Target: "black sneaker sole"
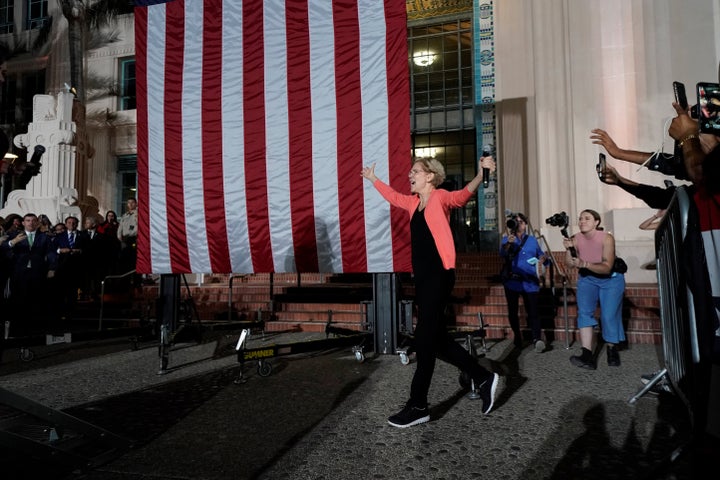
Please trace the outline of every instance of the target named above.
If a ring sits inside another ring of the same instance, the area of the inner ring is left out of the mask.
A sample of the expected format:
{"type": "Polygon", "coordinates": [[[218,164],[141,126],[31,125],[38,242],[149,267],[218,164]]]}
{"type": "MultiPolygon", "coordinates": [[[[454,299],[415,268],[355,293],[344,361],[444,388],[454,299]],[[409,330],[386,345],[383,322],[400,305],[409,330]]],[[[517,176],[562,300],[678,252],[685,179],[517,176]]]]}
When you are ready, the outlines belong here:
{"type": "Polygon", "coordinates": [[[497,386],[499,381],[499,375],[493,372],[492,376],[490,388],[490,394],[489,405],[483,405],[482,412],[484,414],[488,414],[491,410],[494,405],[495,398],[497,386]]]}
{"type": "Polygon", "coordinates": [[[415,420],[409,423],[405,424],[395,423],[388,419],[388,424],[395,427],[400,428],[407,428],[416,425],[428,422],[430,420],[430,416],[428,415],[423,417],[422,417],[415,420]]]}

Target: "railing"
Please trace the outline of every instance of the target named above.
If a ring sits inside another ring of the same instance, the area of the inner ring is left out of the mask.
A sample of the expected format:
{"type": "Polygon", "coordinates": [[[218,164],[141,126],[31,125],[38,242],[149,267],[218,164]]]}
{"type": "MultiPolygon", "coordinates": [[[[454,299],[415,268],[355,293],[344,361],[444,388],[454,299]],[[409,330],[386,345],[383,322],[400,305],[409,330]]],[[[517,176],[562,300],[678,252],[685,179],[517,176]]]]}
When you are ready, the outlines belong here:
{"type": "Polygon", "coordinates": [[[228,304],[227,308],[228,322],[231,322],[233,319],[233,285],[234,279],[243,279],[248,275],[231,275],[228,282],[228,287],[229,291],[228,296],[228,304]]]}
{"type": "Polygon", "coordinates": [[[116,279],[121,279],[135,274],[136,270],[132,270],[123,274],[106,276],[101,282],[100,305],[99,322],[98,327],[98,331],[102,331],[102,327],[104,312],[104,299],[105,287],[106,281],[116,279]]]}

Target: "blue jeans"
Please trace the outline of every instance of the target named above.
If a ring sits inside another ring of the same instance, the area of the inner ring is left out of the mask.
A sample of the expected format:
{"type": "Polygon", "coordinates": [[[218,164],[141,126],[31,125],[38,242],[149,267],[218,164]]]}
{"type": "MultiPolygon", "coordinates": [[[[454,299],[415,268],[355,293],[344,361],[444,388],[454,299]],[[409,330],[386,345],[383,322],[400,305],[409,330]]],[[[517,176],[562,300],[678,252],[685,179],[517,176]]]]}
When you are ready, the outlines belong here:
{"type": "Polygon", "coordinates": [[[590,276],[578,277],[576,293],[578,313],[577,322],[579,328],[598,325],[594,315],[599,300],[601,312],[601,325],[602,337],[607,343],[616,344],[626,339],[622,321],[622,307],[625,285],[624,274],[614,274],[609,278],[601,278],[590,276]]]}

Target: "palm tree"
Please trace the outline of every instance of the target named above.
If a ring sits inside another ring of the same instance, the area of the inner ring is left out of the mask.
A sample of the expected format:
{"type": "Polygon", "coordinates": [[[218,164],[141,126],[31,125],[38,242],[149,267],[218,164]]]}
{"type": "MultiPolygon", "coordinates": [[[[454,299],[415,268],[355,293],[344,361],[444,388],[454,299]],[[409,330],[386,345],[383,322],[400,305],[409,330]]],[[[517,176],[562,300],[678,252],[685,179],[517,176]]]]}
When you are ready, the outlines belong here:
{"type": "Polygon", "coordinates": [[[70,85],[76,90],[77,98],[84,104],[86,100],[86,78],[84,70],[84,60],[91,34],[99,34],[102,28],[112,24],[119,15],[132,12],[132,0],[98,0],[94,2],[79,0],[58,0],[63,14],[68,23],[67,31],[69,43],[70,85]]]}
{"type": "MultiPolygon", "coordinates": [[[[57,0],[63,15],[67,21],[67,38],[69,50],[70,84],[77,98],[73,108],[73,119],[76,125],[76,141],[75,186],[79,195],[78,202],[84,214],[96,212],[86,211],[85,204],[94,204],[86,199],[89,159],[94,156],[94,149],[90,143],[86,128],[86,110],[88,79],[85,69],[85,57],[90,47],[95,48],[113,41],[115,35],[103,31],[104,27],[112,26],[120,15],[132,12],[134,2],[130,0],[57,0]]],[[[52,16],[36,39],[35,49],[53,49],[50,34],[54,22],[52,16]]],[[[112,90],[108,88],[106,93],[111,94],[112,90]]],[[[63,32],[56,32],[59,36],[63,32]]]]}

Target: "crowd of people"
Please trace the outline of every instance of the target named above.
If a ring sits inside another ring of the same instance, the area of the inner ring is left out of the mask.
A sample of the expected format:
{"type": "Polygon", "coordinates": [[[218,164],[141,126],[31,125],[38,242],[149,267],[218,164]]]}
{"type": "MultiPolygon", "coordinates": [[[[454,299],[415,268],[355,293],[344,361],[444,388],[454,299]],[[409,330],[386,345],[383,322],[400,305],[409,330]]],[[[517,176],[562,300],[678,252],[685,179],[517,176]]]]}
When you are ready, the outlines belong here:
{"type": "Polygon", "coordinates": [[[72,319],[78,300],[98,301],[101,293],[101,283],[106,276],[134,270],[137,228],[136,202],[134,198],[128,200],[126,213],[119,219],[114,211],[108,211],[104,217],[88,216],[84,218],[82,230],[78,218],[71,214],[60,223],[53,224],[47,215],[30,213],[24,215],[12,214],[0,220],[0,284],[4,288],[1,298],[3,310],[10,314],[5,318],[10,320],[10,336],[19,336],[44,328],[61,329],[72,319]]]}
{"type": "MultiPolygon", "coordinates": [[[[600,145],[615,159],[645,166],[649,169],[665,175],[664,187],[636,183],[620,176],[615,168],[609,165],[597,172],[602,182],[612,185],[616,185],[658,211],[639,225],[640,229],[653,230],[660,227],[677,188],[672,180],[688,181],[687,190],[691,203],[688,213],[687,232],[681,253],[683,273],[693,294],[700,357],[698,366],[707,372],[710,364],[720,364],[720,242],[717,236],[720,229],[720,137],[717,131],[703,131],[699,121],[694,118],[698,107],[684,107],[675,102],[673,106],[676,114],[667,131],[676,143],[673,153],[635,151],[620,148],[606,131],[598,128],[593,130],[590,139],[596,144],[600,145]]],[[[666,392],[670,386],[664,377],[656,388],[666,392]]],[[[642,376],[644,384],[657,376],[656,372],[642,376]]],[[[706,386],[697,389],[702,391],[706,386]]]]}

